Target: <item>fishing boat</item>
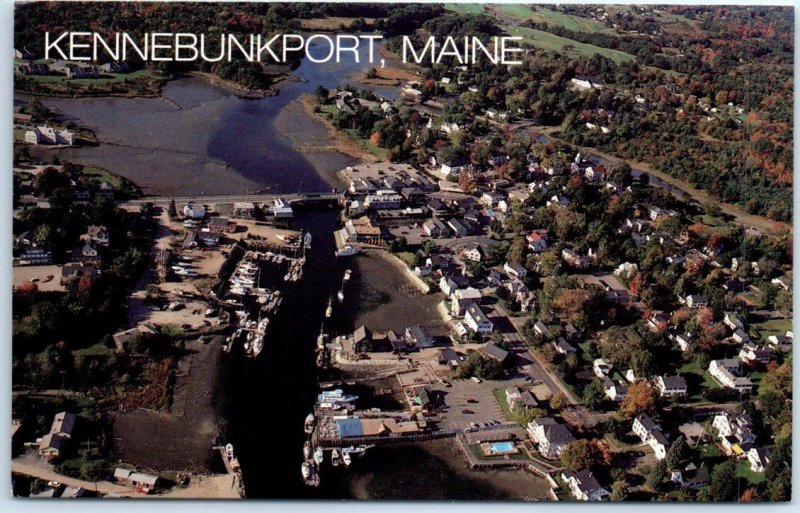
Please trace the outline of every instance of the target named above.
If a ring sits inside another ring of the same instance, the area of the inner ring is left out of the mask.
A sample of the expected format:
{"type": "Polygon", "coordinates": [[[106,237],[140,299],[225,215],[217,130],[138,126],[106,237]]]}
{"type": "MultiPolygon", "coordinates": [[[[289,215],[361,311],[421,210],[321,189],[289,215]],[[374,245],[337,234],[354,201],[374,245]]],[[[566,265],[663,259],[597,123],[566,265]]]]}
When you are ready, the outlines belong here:
{"type": "Polygon", "coordinates": [[[350,280],[352,273],[353,272],[349,269],[347,269],[344,274],[344,276],[343,280],[346,282],[350,280]]]}
{"type": "Polygon", "coordinates": [[[344,300],[344,294],[343,290],[339,290],[337,294],[337,297],[340,302],[344,300]]]}
{"type": "Polygon", "coordinates": [[[339,452],[337,449],[333,449],[331,456],[331,462],[334,467],[338,467],[341,463],[341,457],[339,452]]]}
{"type": "Polygon", "coordinates": [[[349,245],[335,251],[335,256],[340,257],[345,257],[354,256],[360,253],[362,251],[359,249],[349,245]]]}
{"type": "Polygon", "coordinates": [[[349,467],[352,462],[350,455],[350,453],[343,450],[342,451],[342,461],[346,467],[349,467]]]}
{"type": "Polygon", "coordinates": [[[304,457],[306,460],[310,458],[312,454],[312,446],[310,441],[306,441],[304,444],[303,449],[303,453],[304,457]]]}
{"type": "Polygon", "coordinates": [[[323,461],[324,457],[324,453],[322,447],[317,447],[313,455],[314,461],[315,461],[317,465],[321,465],[323,461]]]}
{"type": "Polygon", "coordinates": [[[310,434],[313,432],[314,427],[315,423],[315,419],[313,413],[310,413],[306,418],[304,424],[304,429],[305,433],[310,434]]]}
{"type": "Polygon", "coordinates": [[[234,458],[234,448],[232,444],[228,443],[225,447],[226,453],[227,458],[230,460],[234,458]]]}
{"type": "Polygon", "coordinates": [[[327,402],[332,403],[350,403],[355,402],[358,398],[358,396],[349,394],[344,394],[343,390],[339,389],[336,389],[332,391],[324,391],[318,394],[317,401],[319,403],[323,403],[327,402]]]}
{"type": "Polygon", "coordinates": [[[329,300],[325,313],[325,317],[329,319],[332,315],[333,311],[333,300],[332,296],[329,300]]]}
{"type": "Polygon", "coordinates": [[[313,470],[311,466],[308,462],[303,462],[301,466],[301,473],[304,479],[308,480],[311,477],[313,470]]]}

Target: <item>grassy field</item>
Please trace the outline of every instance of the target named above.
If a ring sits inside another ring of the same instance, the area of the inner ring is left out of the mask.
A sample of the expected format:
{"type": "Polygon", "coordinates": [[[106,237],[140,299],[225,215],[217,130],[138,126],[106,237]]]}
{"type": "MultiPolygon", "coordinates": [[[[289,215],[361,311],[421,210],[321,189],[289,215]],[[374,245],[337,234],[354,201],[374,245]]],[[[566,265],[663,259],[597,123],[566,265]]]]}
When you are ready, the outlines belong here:
{"type": "MultiPolygon", "coordinates": [[[[328,17],[326,18],[322,18],[302,19],[298,20],[302,28],[306,30],[318,30],[322,31],[329,30],[338,30],[343,27],[346,28],[350,27],[357,18],[339,17],[328,17]]],[[[374,22],[375,18],[364,18],[365,21],[370,24],[374,22]]]]}
{"type": "MultiPolygon", "coordinates": [[[[360,137],[356,130],[344,129],[337,129],[337,130],[350,136],[355,141],[367,150],[371,154],[381,158],[386,158],[388,154],[388,149],[375,146],[367,139],[360,137]]],[[[320,111],[327,116],[328,120],[332,119],[338,108],[334,105],[320,105],[320,111]]]]}
{"type": "Polygon", "coordinates": [[[505,389],[501,388],[493,389],[493,394],[499,405],[507,421],[508,420],[513,421],[512,414],[506,398],[505,389]]]}
{"type": "Polygon", "coordinates": [[[764,473],[758,473],[754,472],[750,469],[750,465],[748,460],[743,460],[738,463],[736,469],[736,477],[742,478],[747,480],[751,485],[756,485],[762,482],[765,478],[764,473]]]}
{"type": "MultiPolygon", "coordinates": [[[[720,388],[720,385],[714,380],[706,369],[701,369],[696,360],[692,360],[691,362],[677,369],[677,373],[681,375],[690,374],[694,374],[698,376],[702,379],[701,383],[701,387],[708,389],[713,389],[720,388]]],[[[702,399],[701,390],[695,390],[693,394],[690,396],[690,400],[698,400],[702,399]]]]}
{"type": "Polygon", "coordinates": [[[113,186],[117,190],[122,188],[122,178],[103,169],[92,167],[83,167],[82,174],[90,177],[92,181],[99,183],[106,182],[113,186]]]}
{"type": "Polygon", "coordinates": [[[511,36],[523,37],[524,41],[539,49],[578,57],[579,56],[590,57],[597,53],[602,55],[618,63],[633,61],[635,57],[629,53],[579,42],[574,40],[558,36],[544,31],[522,27],[509,27],[508,31],[511,36]]]}
{"type": "Polygon", "coordinates": [[[481,4],[444,4],[444,8],[449,11],[461,14],[482,14],[484,11],[484,6],[481,4]]]}
{"type": "Polygon", "coordinates": [[[513,4],[501,4],[496,8],[506,15],[521,21],[531,20],[538,23],[546,23],[550,26],[555,27],[562,27],[575,32],[585,32],[604,33],[612,35],[617,35],[613,29],[596,20],[567,14],[543,7],[538,7],[534,10],[527,5],[513,4]]]}
{"type": "Polygon", "coordinates": [[[753,323],[750,327],[751,331],[757,331],[757,333],[761,338],[765,339],[771,335],[782,336],[786,334],[786,332],[792,330],[792,319],[769,319],[761,322],[753,323]]]}
{"type": "Polygon", "coordinates": [[[100,74],[99,78],[73,79],[68,78],[64,75],[34,75],[27,77],[37,82],[48,83],[55,83],[66,82],[79,85],[103,85],[123,82],[126,78],[132,80],[140,78],[148,78],[153,75],[147,70],[138,70],[125,74],[100,74]]]}

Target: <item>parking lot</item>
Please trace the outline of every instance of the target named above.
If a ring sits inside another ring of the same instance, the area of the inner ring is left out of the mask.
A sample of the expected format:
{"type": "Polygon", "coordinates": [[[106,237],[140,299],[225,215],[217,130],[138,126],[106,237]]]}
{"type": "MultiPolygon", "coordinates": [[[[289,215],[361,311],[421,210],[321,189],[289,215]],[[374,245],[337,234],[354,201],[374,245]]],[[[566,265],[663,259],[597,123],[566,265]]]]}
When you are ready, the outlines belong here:
{"type": "Polygon", "coordinates": [[[437,417],[441,423],[441,427],[445,429],[461,429],[472,427],[473,423],[482,427],[488,423],[497,423],[504,424],[511,423],[505,417],[493,393],[496,388],[504,389],[513,385],[526,386],[531,384],[521,379],[511,380],[496,380],[476,382],[468,378],[468,380],[451,380],[452,386],[448,387],[439,384],[430,387],[444,396],[445,410],[437,417]]]}

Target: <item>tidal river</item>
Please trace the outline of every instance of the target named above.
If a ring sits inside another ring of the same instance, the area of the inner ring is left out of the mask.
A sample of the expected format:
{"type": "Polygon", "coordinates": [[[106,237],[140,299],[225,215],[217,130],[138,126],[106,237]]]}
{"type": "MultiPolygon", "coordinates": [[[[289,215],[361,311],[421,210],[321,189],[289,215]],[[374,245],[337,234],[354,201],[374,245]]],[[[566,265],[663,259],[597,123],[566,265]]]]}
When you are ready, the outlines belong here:
{"type": "MultiPolygon", "coordinates": [[[[331,138],[320,121],[307,116],[296,100],[303,94],[311,94],[320,85],[329,89],[348,84],[359,87],[358,75],[369,65],[367,51],[363,49],[358,61],[349,53],[341,63],[319,64],[303,61],[293,74],[295,78],[279,85],[280,95],[260,99],[242,99],[211,84],[202,78],[184,78],[168,82],[160,98],[45,98],[42,102],[66,118],[93,129],[101,142],[99,146],[59,150],[58,155],[63,159],[83,164],[99,166],[126,177],[143,188],[145,194],[166,195],[209,195],[267,191],[271,192],[326,191],[336,184],[334,177],[336,171],[354,163],[353,159],[333,150],[331,138]]],[[[390,98],[398,96],[395,89],[379,88],[376,92],[390,98]]],[[[43,149],[33,151],[47,160],[53,155],[53,151],[43,149]]]]}

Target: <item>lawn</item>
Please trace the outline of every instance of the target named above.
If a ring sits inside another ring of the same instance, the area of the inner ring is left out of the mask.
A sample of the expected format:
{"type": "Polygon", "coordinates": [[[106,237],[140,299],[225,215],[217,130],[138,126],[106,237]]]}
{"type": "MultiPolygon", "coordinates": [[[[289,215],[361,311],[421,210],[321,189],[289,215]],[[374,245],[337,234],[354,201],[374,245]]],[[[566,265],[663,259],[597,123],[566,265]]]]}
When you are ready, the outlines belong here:
{"type": "Polygon", "coordinates": [[[414,265],[415,258],[415,254],[411,252],[407,251],[396,252],[395,254],[398,258],[404,262],[411,269],[414,265]]]}
{"type": "Polygon", "coordinates": [[[98,343],[86,348],[80,349],[72,351],[74,355],[90,356],[100,356],[107,355],[111,353],[115,352],[115,350],[107,347],[104,343],[98,343]]]}
{"type": "Polygon", "coordinates": [[[501,409],[506,420],[513,421],[511,410],[506,398],[505,389],[501,388],[493,389],[493,394],[499,405],[501,409]]]}
{"type": "Polygon", "coordinates": [[[484,13],[484,6],[481,4],[444,4],[444,8],[448,11],[461,14],[480,14],[484,13]]]}
{"type": "Polygon", "coordinates": [[[762,482],[765,478],[764,473],[758,473],[754,472],[750,469],[750,465],[748,460],[743,460],[738,463],[736,469],[736,477],[742,478],[746,480],[753,485],[757,485],[762,482]]]}
{"type": "Polygon", "coordinates": [[[751,335],[765,339],[771,335],[782,336],[786,334],[786,332],[792,330],[792,319],[768,319],[764,321],[752,323],[750,326],[751,335]]]}
{"type": "Polygon", "coordinates": [[[119,190],[122,188],[122,180],[119,176],[115,175],[104,169],[93,167],[84,167],[81,172],[82,174],[87,176],[97,183],[106,182],[110,184],[114,189],[119,190]]]}
{"type": "Polygon", "coordinates": [[[57,82],[66,82],[78,85],[101,85],[122,82],[128,79],[132,80],[134,79],[150,77],[151,73],[147,70],[139,70],[124,74],[111,74],[101,73],[99,78],[72,79],[68,78],[64,75],[32,75],[28,77],[38,82],[50,83],[57,82]]]}
{"type": "Polygon", "coordinates": [[[509,27],[508,31],[511,36],[516,36],[523,37],[524,41],[532,45],[538,49],[575,56],[591,57],[595,54],[600,54],[612,60],[617,63],[627,62],[635,60],[634,56],[625,52],[601,47],[594,45],[583,43],[570,39],[562,37],[540,30],[523,27],[509,27]]]}
{"type": "MultiPolygon", "coordinates": [[[[381,158],[386,158],[388,154],[388,149],[378,147],[374,145],[367,139],[361,137],[356,130],[335,128],[336,130],[346,134],[361,145],[370,153],[381,158]]],[[[337,107],[334,105],[323,105],[319,107],[320,112],[326,116],[329,121],[333,118],[335,112],[337,112],[337,107]]]]}
{"type": "MultiPolygon", "coordinates": [[[[713,389],[720,388],[720,385],[714,380],[706,369],[703,369],[698,365],[696,360],[693,360],[677,369],[677,373],[681,375],[690,374],[694,374],[698,376],[702,379],[701,386],[708,389],[713,389]]],[[[695,390],[693,394],[688,398],[691,400],[698,400],[702,399],[702,390],[695,390]]]]}
{"type": "Polygon", "coordinates": [[[547,8],[537,6],[535,10],[526,5],[516,4],[503,4],[497,6],[497,9],[507,15],[520,21],[531,20],[538,23],[546,23],[550,26],[557,27],[562,27],[569,30],[577,32],[585,32],[604,33],[612,35],[617,35],[613,29],[596,20],[567,14],[547,8]]]}

